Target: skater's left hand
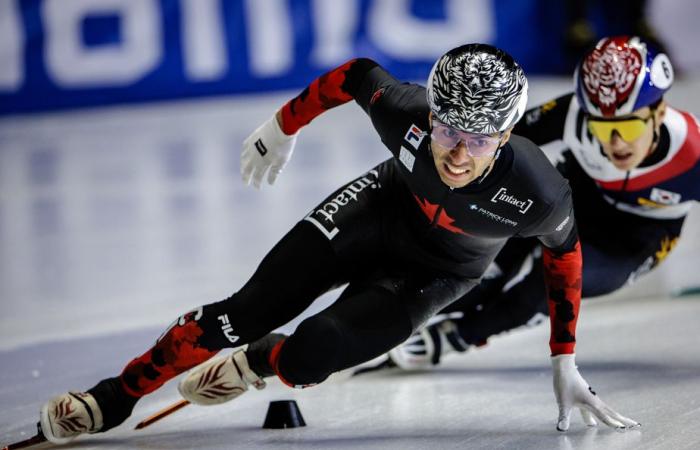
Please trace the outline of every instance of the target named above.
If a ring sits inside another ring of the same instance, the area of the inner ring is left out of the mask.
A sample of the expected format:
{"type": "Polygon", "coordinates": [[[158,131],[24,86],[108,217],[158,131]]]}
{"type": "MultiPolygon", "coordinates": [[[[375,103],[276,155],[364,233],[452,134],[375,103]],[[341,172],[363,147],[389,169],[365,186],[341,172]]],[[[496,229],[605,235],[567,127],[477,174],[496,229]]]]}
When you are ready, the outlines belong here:
{"type": "Polygon", "coordinates": [[[249,185],[251,181],[255,187],[259,189],[267,172],[267,181],[271,186],[291,157],[295,146],[297,135],[286,135],[282,130],[277,116],[274,115],[254,131],[249,137],[244,140],[241,156],[241,174],[245,184],[249,185]]]}
{"type": "Polygon", "coordinates": [[[555,394],[559,409],[559,414],[557,425],[558,431],[565,431],[569,428],[572,409],[577,406],[580,410],[583,421],[589,426],[597,426],[596,417],[607,425],[621,431],[642,426],[639,423],[616,412],[606,405],[596,394],[580,374],[575,364],[575,354],[564,354],[551,357],[553,372],[553,381],[555,394]]]}

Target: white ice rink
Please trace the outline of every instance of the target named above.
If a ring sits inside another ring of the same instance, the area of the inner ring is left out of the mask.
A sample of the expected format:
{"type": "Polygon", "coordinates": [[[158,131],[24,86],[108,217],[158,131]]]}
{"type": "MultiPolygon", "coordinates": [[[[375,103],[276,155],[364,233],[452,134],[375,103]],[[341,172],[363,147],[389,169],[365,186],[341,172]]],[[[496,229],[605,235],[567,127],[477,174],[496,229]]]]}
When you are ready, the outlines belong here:
{"type": "MultiPolygon", "coordinates": [[[[239,143],[294,92],[269,96],[165,103],[154,106],[130,106],[0,120],[0,445],[30,436],[41,404],[55,393],[89,388],[100,379],[117,374],[130,359],[146,350],[170,321],[192,307],[227,297],[249,277],[261,258],[290,227],[336,187],[389,156],[358,106],[345,106],[321,116],[302,132],[292,161],[274,186],[257,191],[243,186],[238,174],[239,143]]],[[[135,423],[178,398],[173,382],[138,404],[131,419],[109,433],[77,439],[70,447],[84,449],[258,448],[339,449],[391,448],[616,449],[700,449],[700,297],[670,295],[676,288],[696,285],[700,234],[700,213],[693,211],[680,244],[661,268],[622,295],[584,303],[578,329],[577,357],[581,372],[605,402],[643,424],[642,429],[621,434],[604,428],[586,429],[576,415],[567,434],[554,430],[557,411],[551,386],[546,325],[493,338],[485,348],[448,358],[442,367],[430,373],[372,373],[350,379],[340,376],[315,388],[295,392],[274,381],[265,391],[249,393],[230,404],[208,408],[191,406],[144,430],[132,431],[135,423]],[[269,400],[296,399],[309,426],[291,430],[261,430],[269,400]]],[[[684,80],[672,92],[671,103],[700,114],[700,80],[684,80]]],[[[569,80],[533,80],[532,104],[567,91],[569,80]]],[[[311,307],[319,309],[334,297],[331,293],[311,307]]]]}

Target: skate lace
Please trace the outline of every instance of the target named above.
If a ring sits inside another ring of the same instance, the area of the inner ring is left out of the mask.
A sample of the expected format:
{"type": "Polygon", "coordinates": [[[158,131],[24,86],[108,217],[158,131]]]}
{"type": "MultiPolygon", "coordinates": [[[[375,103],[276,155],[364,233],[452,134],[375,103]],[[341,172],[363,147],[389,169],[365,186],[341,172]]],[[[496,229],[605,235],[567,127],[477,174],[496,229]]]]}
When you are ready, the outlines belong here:
{"type": "Polygon", "coordinates": [[[243,393],[245,389],[222,379],[225,372],[224,365],[227,361],[225,360],[206,370],[199,380],[195,388],[195,392],[196,394],[206,398],[212,399],[237,393],[238,394],[243,393]]]}

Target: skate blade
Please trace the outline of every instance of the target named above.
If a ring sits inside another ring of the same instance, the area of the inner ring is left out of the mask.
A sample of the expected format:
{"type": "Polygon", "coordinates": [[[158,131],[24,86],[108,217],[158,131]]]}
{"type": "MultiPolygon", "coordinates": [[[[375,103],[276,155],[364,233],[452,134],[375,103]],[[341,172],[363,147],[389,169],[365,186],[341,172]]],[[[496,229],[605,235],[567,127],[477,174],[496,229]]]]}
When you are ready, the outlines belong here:
{"type": "Polygon", "coordinates": [[[53,444],[47,440],[42,431],[40,424],[37,423],[37,434],[30,438],[20,441],[6,445],[2,450],[32,449],[38,449],[49,448],[53,446],[53,444]]]}
{"type": "Polygon", "coordinates": [[[137,424],[134,429],[139,430],[149,426],[154,423],[190,404],[190,402],[183,399],[166,407],[145,419],[137,424]]]}

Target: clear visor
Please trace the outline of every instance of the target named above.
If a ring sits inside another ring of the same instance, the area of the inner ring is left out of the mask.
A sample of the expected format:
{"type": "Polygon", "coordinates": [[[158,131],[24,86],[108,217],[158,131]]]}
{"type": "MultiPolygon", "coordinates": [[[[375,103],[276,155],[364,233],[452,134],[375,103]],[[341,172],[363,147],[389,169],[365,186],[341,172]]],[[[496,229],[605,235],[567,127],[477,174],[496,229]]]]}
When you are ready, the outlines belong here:
{"type": "Polygon", "coordinates": [[[464,132],[449,126],[433,118],[432,125],[431,140],[441,146],[451,150],[457,147],[463,141],[469,155],[473,157],[480,157],[493,155],[498,149],[500,145],[501,135],[496,136],[464,132]]]}

